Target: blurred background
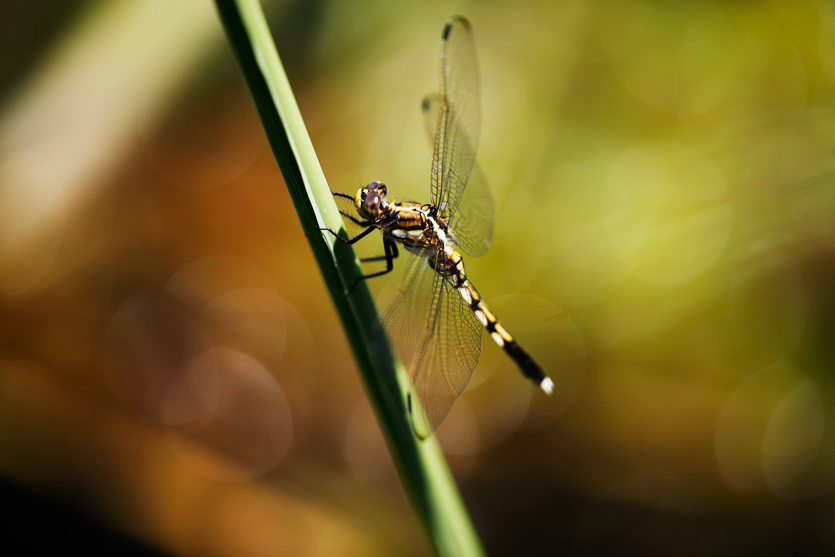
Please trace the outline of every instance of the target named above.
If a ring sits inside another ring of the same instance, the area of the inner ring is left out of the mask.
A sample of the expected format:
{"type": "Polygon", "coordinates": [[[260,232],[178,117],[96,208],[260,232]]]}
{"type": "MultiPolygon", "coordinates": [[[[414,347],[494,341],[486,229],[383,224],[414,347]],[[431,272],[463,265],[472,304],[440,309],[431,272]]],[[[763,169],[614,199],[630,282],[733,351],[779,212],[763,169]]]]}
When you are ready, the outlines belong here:
{"type": "MultiPolygon", "coordinates": [[[[835,8],[830,2],[357,2],[265,2],[276,42],[329,184],[337,192],[382,179],[397,199],[427,200],[430,159],[419,107],[423,95],[437,89],[440,34],[447,19],[458,12],[472,21],[482,76],[483,118],[479,155],[496,203],[494,245],[485,257],[467,259],[467,272],[496,314],[555,380],[556,392],[547,398],[524,381],[504,354],[486,338],[478,369],[438,435],[488,553],[495,555],[822,555],[835,553],[835,8]]],[[[83,547],[89,552],[184,555],[425,555],[431,553],[393,469],[333,309],[210,1],[11,0],[0,4],[0,447],[3,540],[24,540],[30,548],[83,547]]],[[[382,306],[399,284],[395,273],[370,284],[382,306]]],[[[379,238],[358,245],[359,254],[380,254],[379,238]]]]}

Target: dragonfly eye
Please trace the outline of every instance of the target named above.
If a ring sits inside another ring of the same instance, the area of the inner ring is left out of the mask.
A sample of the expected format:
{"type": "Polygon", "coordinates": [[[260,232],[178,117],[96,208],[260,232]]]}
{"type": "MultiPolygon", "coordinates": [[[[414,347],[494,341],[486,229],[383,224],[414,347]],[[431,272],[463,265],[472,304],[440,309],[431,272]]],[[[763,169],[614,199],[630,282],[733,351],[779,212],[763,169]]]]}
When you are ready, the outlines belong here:
{"type": "Polygon", "coordinates": [[[378,212],[381,200],[380,196],[375,190],[371,190],[367,192],[363,202],[365,210],[370,214],[375,214],[378,212]]]}
{"type": "Polygon", "coordinates": [[[367,185],[366,189],[370,191],[375,191],[379,192],[380,197],[385,197],[387,192],[387,187],[383,182],[379,181],[373,181],[367,185]]]}

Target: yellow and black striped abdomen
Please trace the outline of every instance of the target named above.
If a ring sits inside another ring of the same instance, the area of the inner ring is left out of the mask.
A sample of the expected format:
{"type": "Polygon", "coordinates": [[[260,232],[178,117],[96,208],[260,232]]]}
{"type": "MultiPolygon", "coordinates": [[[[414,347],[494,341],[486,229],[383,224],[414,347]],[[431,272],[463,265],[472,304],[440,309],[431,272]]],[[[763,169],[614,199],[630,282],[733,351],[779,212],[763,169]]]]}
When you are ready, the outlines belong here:
{"type": "Polygon", "coordinates": [[[544,373],[541,368],[532,358],[516,341],[506,330],[488,308],[475,288],[464,274],[459,255],[455,266],[457,272],[449,277],[459,294],[496,343],[511,357],[520,369],[523,375],[541,387],[549,395],[553,389],[553,382],[544,373]]]}

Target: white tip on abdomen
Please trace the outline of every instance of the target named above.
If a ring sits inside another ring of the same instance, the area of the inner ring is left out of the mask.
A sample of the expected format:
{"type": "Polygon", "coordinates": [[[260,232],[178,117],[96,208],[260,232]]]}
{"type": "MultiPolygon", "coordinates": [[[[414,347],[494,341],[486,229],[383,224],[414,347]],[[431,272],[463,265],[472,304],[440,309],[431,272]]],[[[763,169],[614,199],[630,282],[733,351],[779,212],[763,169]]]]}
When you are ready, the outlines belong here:
{"type": "Polygon", "coordinates": [[[541,389],[548,395],[552,394],[554,388],[554,384],[552,380],[547,376],[540,384],[541,389]]]}

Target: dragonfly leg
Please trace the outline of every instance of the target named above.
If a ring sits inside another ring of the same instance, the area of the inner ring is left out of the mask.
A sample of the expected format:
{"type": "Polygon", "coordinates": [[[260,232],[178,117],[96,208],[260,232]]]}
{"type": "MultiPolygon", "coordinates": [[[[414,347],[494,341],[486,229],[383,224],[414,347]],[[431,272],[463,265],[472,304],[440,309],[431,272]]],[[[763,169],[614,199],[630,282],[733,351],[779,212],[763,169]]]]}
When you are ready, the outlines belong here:
{"type": "Polygon", "coordinates": [[[365,230],[350,240],[342,237],[335,231],[327,227],[321,227],[317,226],[317,229],[329,232],[342,242],[348,244],[353,244],[369,234],[379,226],[388,226],[398,219],[398,215],[392,215],[378,222],[373,220],[361,221],[348,213],[340,210],[340,214],[346,217],[354,223],[367,228],[365,230]]]}
{"type": "Polygon", "coordinates": [[[386,263],[386,269],[381,271],[359,276],[356,278],[350,289],[346,292],[346,296],[350,295],[356,287],[360,280],[365,280],[383,275],[392,271],[394,266],[393,262],[399,255],[398,249],[395,242],[384,236],[383,241],[385,251],[385,255],[361,259],[361,262],[379,261],[385,259],[386,263]]]}
{"type": "Polygon", "coordinates": [[[344,193],[339,192],[335,192],[332,190],[330,190],[333,196],[343,198],[349,200],[353,202],[355,198],[352,195],[344,193]]]}
{"type": "Polygon", "coordinates": [[[375,221],[362,221],[358,219],[346,211],[340,210],[340,214],[348,219],[355,224],[361,226],[365,227],[373,225],[375,221]]]}
{"type": "MultiPolygon", "coordinates": [[[[376,229],[376,227],[372,225],[367,225],[368,227],[362,232],[353,238],[349,239],[341,237],[338,233],[331,229],[327,227],[316,227],[322,231],[327,231],[334,235],[337,239],[344,243],[349,244],[353,244],[366,236],[376,229]]],[[[363,224],[362,222],[357,224],[363,224]]]]}
{"type": "MultiPolygon", "coordinates": [[[[359,260],[363,263],[386,260],[388,263],[389,259],[388,253],[385,255],[362,258],[359,260]]],[[[399,255],[398,249],[396,243],[392,242],[390,244],[392,252],[391,255],[391,260],[396,259],[399,255]]],[[[387,241],[384,237],[384,248],[387,241]]]]}
{"type": "MultiPolygon", "coordinates": [[[[349,213],[343,210],[339,210],[340,214],[348,219],[355,224],[363,227],[372,225],[374,221],[362,221],[358,219],[349,213]]],[[[336,197],[346,199],[352,202],[354,201],[354,196],[345,193],[335,192],[331,189],[331,194],[336,197]]]]}

